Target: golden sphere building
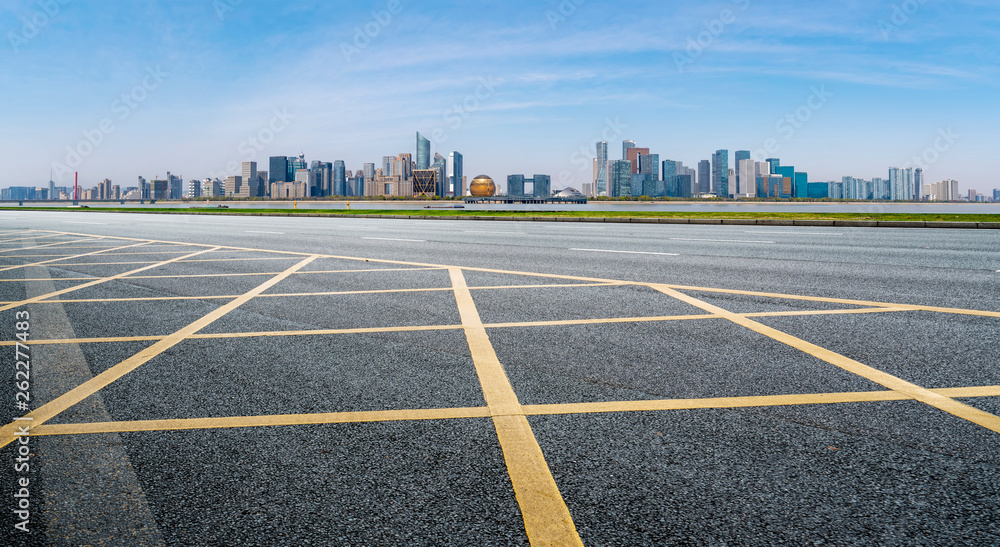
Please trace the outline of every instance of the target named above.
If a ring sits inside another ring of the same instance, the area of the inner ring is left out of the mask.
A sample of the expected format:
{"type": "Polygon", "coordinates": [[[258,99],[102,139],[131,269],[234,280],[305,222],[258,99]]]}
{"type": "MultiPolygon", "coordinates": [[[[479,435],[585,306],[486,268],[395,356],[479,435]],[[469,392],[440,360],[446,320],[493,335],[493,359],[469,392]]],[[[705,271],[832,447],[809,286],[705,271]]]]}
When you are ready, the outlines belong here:
{"type": "Polygon", "coordinates": [[[472,197],[491,197],[495,195],[496,191],[496,185],[491,177],[484,175],[479,175],[471,183],[469,189],[472,197]]]}

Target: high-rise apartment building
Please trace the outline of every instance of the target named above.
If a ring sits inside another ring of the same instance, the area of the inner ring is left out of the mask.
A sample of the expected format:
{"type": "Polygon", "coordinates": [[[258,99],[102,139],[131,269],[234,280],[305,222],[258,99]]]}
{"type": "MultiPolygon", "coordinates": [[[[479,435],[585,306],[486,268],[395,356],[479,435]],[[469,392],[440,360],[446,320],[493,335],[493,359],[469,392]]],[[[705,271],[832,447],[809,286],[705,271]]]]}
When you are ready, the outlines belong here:
{"type": "Polygon", "coordinates": [[[430,141],[422,136],[418,131],[416,134],[416,169],[420,169],[422,170],[430,168],[430,141]]]}
{"type": "Polygon", "coordinates": [[[375,174],[375,163],[363,163],[363,173],[364,179],[366,183],[374,180],[375,174]]]}

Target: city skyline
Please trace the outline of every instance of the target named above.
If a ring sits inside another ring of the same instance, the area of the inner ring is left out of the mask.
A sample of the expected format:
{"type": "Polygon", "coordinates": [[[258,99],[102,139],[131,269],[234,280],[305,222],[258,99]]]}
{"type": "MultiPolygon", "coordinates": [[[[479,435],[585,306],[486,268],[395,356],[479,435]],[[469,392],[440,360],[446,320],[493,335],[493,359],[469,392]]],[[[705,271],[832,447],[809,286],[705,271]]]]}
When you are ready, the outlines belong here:
{"type": "Polygon", "coordinates": [[[818,181],[887,176],[887,167],[923,167],[927,183],[956,179],[962,191],[990,192],[1000,181],[982,158],[989,157],[999,115],[991,102],[997,88],[997,9],[983,2],[928,3],[916,1],[803,6],[789,2],[633,3],[628,10],[575,0],[540,5],[517,1],[500,6],[395,2],[330,7],[318,2],[152,2],[143,4],[81,2],[3,2],[0,15],[6,40],[1,53],[8,108],[0,186],[42,185],[53,168],[57,186],[70,184],[73,170],[90,184],[109,178],[125,188],[138,177],[173,171],[190,178],[238,176],[243,160],[265,165],[270,156],[304,153],[308,158],[339,159],[355,170],[388,154],[414,153],[414,129],[430,140],[430,154],[462,151],[466,175],[487,174],[501,182],[510,173],[550,173],[554,189],[591,183],[595,142],[632,139],[661,156],[694,166],[720,149],[751,151],[753,159],[786,158],[818,181]]]}

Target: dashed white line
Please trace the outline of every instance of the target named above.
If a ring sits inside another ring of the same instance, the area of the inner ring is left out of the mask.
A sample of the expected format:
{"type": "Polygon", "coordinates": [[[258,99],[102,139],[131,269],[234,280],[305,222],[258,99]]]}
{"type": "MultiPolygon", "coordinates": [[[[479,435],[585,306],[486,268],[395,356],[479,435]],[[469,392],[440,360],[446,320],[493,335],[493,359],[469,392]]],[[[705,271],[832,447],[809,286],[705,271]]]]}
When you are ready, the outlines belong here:
{"type": "Polygon", "coordinates": [[[717,242],[749,243],[774,244],[774,241],[743,240],[710,239],[681,238],[669,238],[670,240],[681,241],[694,241],[717,242]]]}
{"type": "Polygon", "coordinates": [[[283,235],[286,233],[282,232],[264,231],[245,231],[245,233],[269,234],[283,235]]]}
{"type": "Polygon", "coordinates": [[[668,256],[680,256],[676,253],[648,252],[644,251],[605,250],[597,249],[571,248],[572,251],[595,252],[615,253],[632,254],[657,255],[668,256]]]}
{"type": "Polygon", "coordinates": [[[409,239],[387,238],[369,237],[365,237],[362,239],[371,240],[396,241],[407,242],[427,242],[424,240],[409,239]]]}
{"type": "Polygon", "coordinates": [[[754,234],[762,234],[771,235],[775,234],[784,235],[820,235],[841,236],[844,234],[840,233],[812,232],[797,232],[793,231],[779,232],[747,231],[743,233],[754,234]]]}

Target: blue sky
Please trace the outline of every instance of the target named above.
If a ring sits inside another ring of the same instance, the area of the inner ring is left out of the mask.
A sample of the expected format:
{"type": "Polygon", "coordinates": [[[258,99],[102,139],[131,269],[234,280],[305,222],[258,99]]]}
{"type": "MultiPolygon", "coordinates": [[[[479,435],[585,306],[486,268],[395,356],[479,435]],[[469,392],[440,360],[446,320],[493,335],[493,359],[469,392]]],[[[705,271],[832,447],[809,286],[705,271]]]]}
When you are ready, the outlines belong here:
{"type": "Polygon", "coordinates": [[[129,1],[103,0],[0,0],[0,122],[0,186],[44,184],[55,165],[57,183],[70,183],[74,169],[88,187],[106,177],[125,187],[170,171],[188,178],[238,173],[238,162],[253,159],[265,170],[268,156],[305,154],[308,160],[345,160],[351,170],[402,152],[415,152],[415,131],[432,138],[435,152],[462,151],[468,175],[487,174],[502,182],[510,173],[552,174],[554,188],[590,182],[593,142],[607,138],[612,159],[619,158],[622,139],[632,139],[662,157],[694,166],[717,149],[749,150],[809,172],[811,180],[885,177],[889,166],[924,166],[927,180],[958,179],[963,190],[1000,188],[1000,173],[990,164],[1000,139],[1000,9],[994,0],[823,1],[607,2],[589,0],[477,2],[413,0],[362,2],[218,0],[129,1]]]}

